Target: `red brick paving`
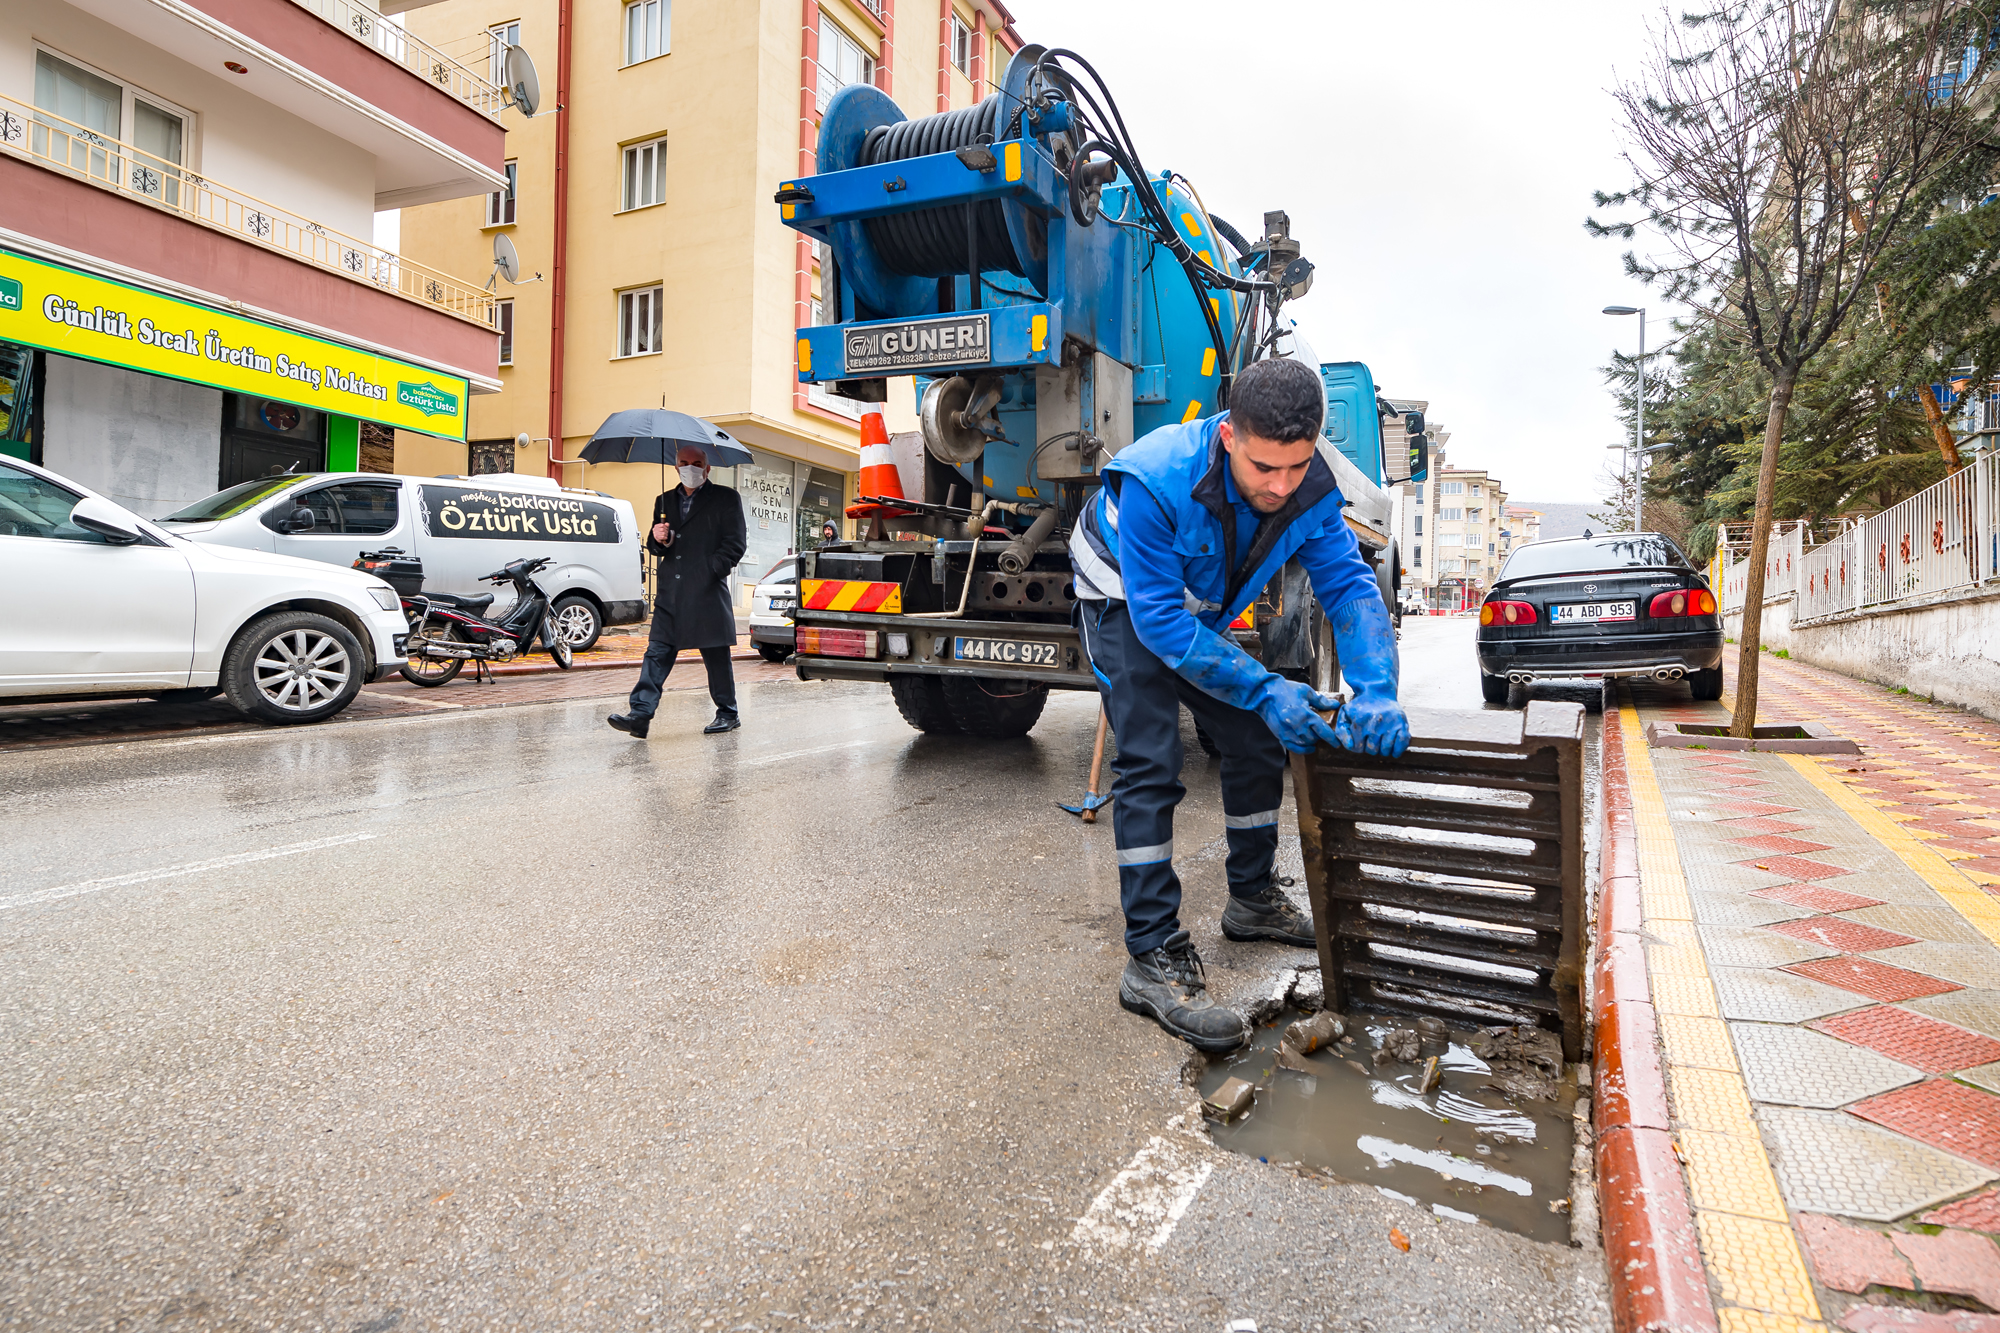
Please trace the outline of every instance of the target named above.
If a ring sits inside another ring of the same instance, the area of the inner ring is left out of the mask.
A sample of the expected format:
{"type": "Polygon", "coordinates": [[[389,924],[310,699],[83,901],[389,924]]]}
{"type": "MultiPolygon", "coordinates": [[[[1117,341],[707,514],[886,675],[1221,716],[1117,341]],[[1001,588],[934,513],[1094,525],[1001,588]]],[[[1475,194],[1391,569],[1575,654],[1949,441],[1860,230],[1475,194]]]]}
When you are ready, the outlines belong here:
{"type": "Polygon", "coordinates": [[[1729,839],[1737,844],[1762,852],[1786,854],[1791,853],[1803,853],[1830,850],[1832,845],[1777,835],[1764,835],[1729,839]]]}
{"type": "Polygon", "coordinates": [[[1882,905],[1883,901],[1815,884],[1786,884],[1752,891],[1750,896],[1784,902],[1826,913],[1850,911],[1865,907],[1882,905]]]}
{"type": "Polygon", "coordinates": [[[2000,1231],[2000,1186],[1994,1186],[1923,1214],[1921,1220],[1926,1223],[1989,1232],[2000,1231]]]}
{"type": "Polygon", "coordinates": [[[1877,1052],[1932,1074],[1961,1070],[2000,1060],[2000,1042],[1918,1013],[1888,1005],[1884,1005],[1807,1023],[1808,1027],[1877,1052]]]}
{"type": "Polygon", "coordinates": [[[1807,826],[1775,819],[1754,817],[1727,819],[1719,822],[1732,828],[1755,834],[1781,834],[1806,831],[1807,826]]]}
{"type": "Polygon", "coordinates": [[[1939,1313],[1904,1307],[1869,1305],[1855,1305],[1841,1318],[1839,1327],[1849,1333],[2000,1333],[2000,1317],[1961,1310],[1939,1313]]]}
{"type": "Polygon", "coordinates": [[[1799,880],[1815,880],[1835,877],[1853,873],[1845,868],[1796,856],[1774,855],[1743,861],[1737,863],[1787,875],[1799,880]]]}
{"type": "Polygon", "coordinates": [[[1939,1149],[1993,1168],[2000,1168],[2000,1097],[1945,1079],[1932,1079],[1853,1104],[1847,1109],[1855,1115],[1939,1149]]]}
{"type": "Polygon", "coordinates": [[[1936,1235],[1892,1231],[1889,1239],[1908,1261],[1922,1291],[1972,1297],[1990,1308],[2000,1308],[2000,1252],[1990,1238],[1967,1231],[1949,1231],[1936,1235]]]}
{"type": "Polygon", "coordinates": [[[1716,808],[1735,810],[1741,816],[1772,816],[1798,813],[1798,808],[1750,800],[1729,799],[1715,802],[1716,808]]]}
{"type": "Polygon", "coordinates": [[[1860,1294],[1872,1285],[1908,1290],[1912,1285],[1908,1263],[1886,1236],[1879,1232],[1821,1215],[1802,1213],[1797,1216],[1797,1229],[1821,1283],[1832,1290],[1860,1294]]]}
{"type": "Polygon", "coordinates": [[[1839,956],[1786,965],[1781,970],[1822,982],[1886,1003],[1893,1003],[1963,989],[1957,984],[1867,958],[1851,956],[1839,956]]]}
{"type": "Polygon", "coordinates": [[[1785,922],[1775,923],[1764,928],[1796,939],[1849,953],[1864,953],[1918,942],[1915,938],[1876,927],[1831,916],[1817,916],[1785,922]]]}

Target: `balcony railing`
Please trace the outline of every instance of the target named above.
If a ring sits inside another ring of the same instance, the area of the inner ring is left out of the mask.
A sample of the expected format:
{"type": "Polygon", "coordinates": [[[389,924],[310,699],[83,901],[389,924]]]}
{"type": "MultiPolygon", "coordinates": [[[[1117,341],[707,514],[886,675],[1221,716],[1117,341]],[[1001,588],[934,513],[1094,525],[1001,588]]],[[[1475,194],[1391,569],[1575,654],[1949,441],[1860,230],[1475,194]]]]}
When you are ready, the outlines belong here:
{"type": "Polygon", "coordinates": [[[492,327],[494,298],[490,292],[327,227],[54,114],[0,96],[0,150],[217,231],[485,327],[492,327]]]}
{"type": "Polygon", "coordinates": [[[497,118],[506,100],[498,84],[426,43],[356,0],[293,0],[301,6],[482,113],[497,118]]]}

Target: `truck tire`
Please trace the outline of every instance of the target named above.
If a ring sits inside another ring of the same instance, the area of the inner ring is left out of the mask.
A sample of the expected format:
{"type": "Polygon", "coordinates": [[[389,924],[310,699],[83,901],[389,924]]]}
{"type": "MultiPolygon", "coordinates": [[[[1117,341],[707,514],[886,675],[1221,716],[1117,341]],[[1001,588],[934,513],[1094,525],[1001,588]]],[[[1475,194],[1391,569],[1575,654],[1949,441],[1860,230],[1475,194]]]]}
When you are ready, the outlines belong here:
{"type": "Polygon", "coordinates": [[[262,616],[240,631],[225,654],[220,675],[224,690],[233,706],[256,720],[279,725],[319,722],[345,709],[357,695],[365,679],[368,664],[352,631],[326,615],[305,611],[280,611],[262,616]]]}
{"type": "Polygon", "coordinates": [[[942,681],[944,699],[959,730],[970,736],[992,739],[1014,738],[1028,734],[1044,709],[1049,692],[1047,685],[1024,685],[1013,682],[986,682],[976,679],[947,678],[942,681]]]}
{"type": "Polygon", "coordinates": [[[1715,701],[1721,698],[1723,690],[1723,673],[1721,667],[1689,672],[1686,677],[1690,685],[1693,699],[1697,701],[1715,701]]]}
{"type": "Polygon", "coordinates": [[[899,713],[908,724],[918,731],[931,735],[953,735],[961,733],[946,701],[941,678],[927,675],[894,675],[888,683],[899,713]]]}

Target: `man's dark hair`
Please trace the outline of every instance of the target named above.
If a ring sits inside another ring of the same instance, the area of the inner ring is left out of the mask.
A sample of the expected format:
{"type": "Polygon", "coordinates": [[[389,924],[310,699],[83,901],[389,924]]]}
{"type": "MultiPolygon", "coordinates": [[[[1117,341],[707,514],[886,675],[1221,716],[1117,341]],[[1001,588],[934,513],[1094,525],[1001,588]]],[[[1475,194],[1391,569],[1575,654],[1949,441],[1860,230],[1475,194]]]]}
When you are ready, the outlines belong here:
{"type": "Polygon", "coordinates": [[[1318,435],[1325,414],[1326,392],[1317,368],[1291,359],[1272,358],[1254,363],[1235,378],[1228,397],[1231,422],[1236,429],[1264,439],[1288,443],[1318,435]]]}

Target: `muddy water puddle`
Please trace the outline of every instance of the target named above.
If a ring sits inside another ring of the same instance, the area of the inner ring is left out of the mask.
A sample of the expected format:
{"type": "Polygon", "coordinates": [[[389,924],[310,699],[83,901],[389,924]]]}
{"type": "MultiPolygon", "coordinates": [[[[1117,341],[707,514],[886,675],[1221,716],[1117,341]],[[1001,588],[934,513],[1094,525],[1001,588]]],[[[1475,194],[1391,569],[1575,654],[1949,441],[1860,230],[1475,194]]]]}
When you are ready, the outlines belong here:
{"type": "Polygon", "coordinates": [[[1416,1026],[1412,1019],[1352,1012],[1344,1021],[1350,1040],[1302,1056],[1313,1075],[1278,1066],[1278,1047],[1288,1025],[1306,1016],[1289,1008],[1256,1029],[1251,1046],[1224,1060],[1212,1060],[1199,1085],[1206,1098],[1233,1077],[1256,1086],[1252,1108],[1228,1122],[1210,1120],[1209,1131],[1220,1147],[1275,1163],[1297,1163],[1454,1218],[1496,1226],[1543,1241],[1568,1243],[1575,1083],[1566,1072],[1554,1085],[1554,1100],[1534,1096],[1536,1081],[1507,1060],[1491,1064],[1473,1053],[1476,1046],[1491,1051],[1477,1029],[1451,1028],[1425,1036],[1416,1062],[1375,1061],[1390,1034],[1416,1026]],[[1429,1092],[1421,1091],[1427,1057],[1438,1057],[1439,1079],[1429,1092]]]}

